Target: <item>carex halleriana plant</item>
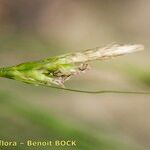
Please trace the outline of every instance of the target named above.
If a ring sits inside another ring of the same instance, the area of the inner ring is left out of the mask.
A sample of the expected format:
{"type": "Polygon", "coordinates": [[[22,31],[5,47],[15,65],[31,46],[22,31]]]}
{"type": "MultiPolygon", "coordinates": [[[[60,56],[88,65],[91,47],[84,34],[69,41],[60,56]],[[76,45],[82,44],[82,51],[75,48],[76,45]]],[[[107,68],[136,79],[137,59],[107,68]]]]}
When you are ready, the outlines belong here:
{"type": "Polygon", "coordinates": [[[95,60],[103,60],[112,58],[118,56],[134,52],[143,50],[145,46],[141,45],[137,45],[139,44],[132,45],[128,44],[129,45],[122,45],[115,44],[108,46],[100,48],[100,47],[79,52],[78,52],[56,56],[44,59],[38,61],[22,63],[18,65],[12,66],[10,67],[0,68],[0,77],[3,77],[20,81],[30,84],[50,86],[55,85],[63,87],[65,81],[69,80],[72,76],[77,75],[88,70],[89,66],[89,62],[95,60]]]}

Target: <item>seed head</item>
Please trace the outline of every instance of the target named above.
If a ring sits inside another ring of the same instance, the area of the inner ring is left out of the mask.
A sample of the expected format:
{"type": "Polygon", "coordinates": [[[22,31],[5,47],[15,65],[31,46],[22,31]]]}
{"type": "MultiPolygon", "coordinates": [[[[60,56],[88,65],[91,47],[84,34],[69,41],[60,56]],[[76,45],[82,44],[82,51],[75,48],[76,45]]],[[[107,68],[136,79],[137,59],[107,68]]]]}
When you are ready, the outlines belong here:
{"type": "Polygon", "coordinates": [[[89,65],[87,64],[91,61],[98,60],[110,59],[110,58],[130,53],[142,50],[144,49],[144,45],[121,45],[116,44],[112,45],[101,48],[98,47],[96,48],[74,53],[62,55],[41,60],[33,62],[30,62],[24,63],[14,66],[0,69],[0,76],[21,81],[26,83],[38,85],[44,85],[49,86],[53,84],[56,85],[64,86],[64,82],[70,79],[72,76],[77,75],[89,69],[89,65]]]}

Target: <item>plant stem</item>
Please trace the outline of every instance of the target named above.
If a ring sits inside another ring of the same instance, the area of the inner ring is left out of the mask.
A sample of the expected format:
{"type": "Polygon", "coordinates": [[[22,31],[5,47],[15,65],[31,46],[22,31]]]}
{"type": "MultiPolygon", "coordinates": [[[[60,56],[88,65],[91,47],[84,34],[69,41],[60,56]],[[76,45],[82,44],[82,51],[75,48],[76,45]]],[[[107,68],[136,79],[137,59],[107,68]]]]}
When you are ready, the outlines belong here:
{"type": "Polygon", "coordinates": [[[107,90],[93,91],[80,90],[67,88],[52,86],[49,87],[54,88],[56,89],[69,91],[74,92],[84,93],[93,94],[100,94],[109,93],[116,94],[114,93],[121,94],[150,94],[150,91],[127,91],[113,90],[107,90]]]}
{"type": "Polygon", "coordinates": [[[4,74],[5,70],[4,72],[5,68],[0,68],[0,77],[5,77],[5,72],[4,74]]]}
{"type": "Polygon", "coordinates": [[[12,78],[12,73],[10,67],[6,67],[4,68],[0,68],[0,77],[11,78],[12,78]]]}

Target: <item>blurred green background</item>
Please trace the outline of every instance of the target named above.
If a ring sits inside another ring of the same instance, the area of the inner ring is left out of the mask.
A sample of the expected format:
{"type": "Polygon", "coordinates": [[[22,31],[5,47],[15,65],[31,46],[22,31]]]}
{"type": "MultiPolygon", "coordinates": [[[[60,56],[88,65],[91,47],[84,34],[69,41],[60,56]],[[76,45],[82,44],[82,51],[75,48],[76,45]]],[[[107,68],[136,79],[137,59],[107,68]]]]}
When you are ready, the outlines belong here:
{"type": "MultiPolygon", "coordinates": [[[[108,61],[97,61],[91,64],[92,69],[85,74],[74,78],[66,83],[66,87],[71,88],[85,90],[97,90],[110,89],[136,91],[134,90],[145,91],[150,91],[150,71],[149,67],[150,63],[150,53],[149,49],[150,45],[149,41],[150,37],[150,21],[149,17],[150,9],[150,1],[144,0],[84,0],[0,0],[0,63],[1,67],[12,65],[31,60],[36,60],[50,56],[92,48],[99,46],[104,46],[112,43],[135,44],[145,44],[145,51],[121,57],[108,61]]],[[[15,81],[1,78],[0,81],[0,139],[22,141],[28,139],[39,140],[77,140],[77,147],[41,147],[31,148],[21,145],[16,148],[9,147],[1,148],[0,149],[15,149],[19,150],[32,149],[39,149],[44,150],[51,149],[66,150],[70,149],[85,150],[146,150],[150,149],[150,122],[149,118],[150,108],[150,95],[109,94],[93,95],[80,93],[76,93],[43,87],[36,87],[15,81]]]]}

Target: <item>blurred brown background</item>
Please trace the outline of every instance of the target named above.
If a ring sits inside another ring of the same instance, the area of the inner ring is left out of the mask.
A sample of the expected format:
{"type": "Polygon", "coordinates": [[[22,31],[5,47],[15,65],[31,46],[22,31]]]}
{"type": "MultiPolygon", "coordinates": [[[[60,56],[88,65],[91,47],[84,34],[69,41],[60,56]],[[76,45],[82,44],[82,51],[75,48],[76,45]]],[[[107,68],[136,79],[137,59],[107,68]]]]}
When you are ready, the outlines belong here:
{"type": "MultiPolygon", "coordinates": [[[[142,91],[146,91],[150,90],[150,71],[149,67],[150,63],[150,53],[149,49],[150,45],[149,41],[150,37],[150,21],[149,17],[150,11],[150,1],[146,0],[82,0],[4,0],[0,0],[0,62],[1,66],[13,65],[21,62],[33,60],[69,52],[74,52],[79,50],[93,48],[99,46],[104,46],[112,43],[135,44],[143,44],[145,47],[145,51],[117,58],[113,60],[101,62],[95,62],[91,64],[92,69],[79,77],[67,82],[66,87],[70,87],[76,89],[92,90],[107,89],[127,90],[132,91],[137,90],[142,91]]],[[[150,95],[110,94],[94,95],[75,93],[64,91],[55,90],[50,88],[36,87],[5,79],[0,79],[0,90],[5,93],[14,95],[15,99],[12,103],[23,105],[30,105],[35,107],[39,110],[53,116],[60,118],[68,124],[78,125],[82,128],[86,128],[90,132],[94,132],[98,136],[116,139],[126,144],[127,143],[133,145],[138,149],[147,150],[150,148],[150,122],[149,118],[150,110],[150,95]]],[[[6,137],[6,132],[15,134],[19,137],[21,133],[25,134],[22,130],[18,131],[15,126],[23,127],[29,130],[30,126],[26,126],[24,121],[18,120],[17,115],[11,116],[5,108],[13,104],[3,102],[9,98],[1,96],[0,98],[3,103],[1,106],[0,115],[2,121],[0,121],[2,133],[0,137],[6,137]],[[12,130],[8,130],[9,127],[2,124],[8,121],[13,126],[12,130]],[[13,118],[16,120],[14,124],[13,118]]],[[[33,136],[35,133],[31,130],[33,136]]]]}

